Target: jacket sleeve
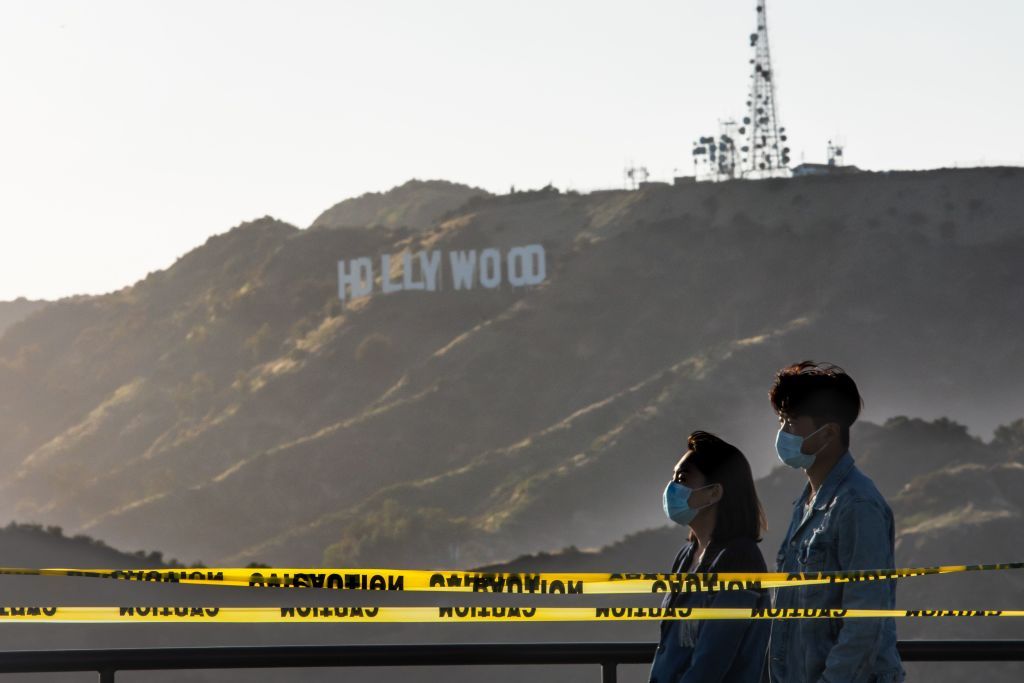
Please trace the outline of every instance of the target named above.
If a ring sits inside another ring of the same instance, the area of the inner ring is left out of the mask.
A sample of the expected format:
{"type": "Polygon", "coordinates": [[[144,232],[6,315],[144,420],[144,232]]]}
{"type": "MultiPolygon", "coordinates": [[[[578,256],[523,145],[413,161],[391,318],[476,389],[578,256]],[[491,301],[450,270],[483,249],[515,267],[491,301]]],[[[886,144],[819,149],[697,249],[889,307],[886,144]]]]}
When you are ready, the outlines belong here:
{"type": "MultiPolygon", "coordinates": [[[[837,554],[841,570],[885,569],[894,567],[894,542],[891,515],[879,502],[870,500],[855,500],[842,512],[840,532],[837,538],[837,554]]],[[[828,683],[854,683],[868,680],[882,642],[884,619],[845,619],[839,631],[837,641],[829,653],[821,681],[828,683]]],[[[843,586],[842,609],[890,609],[894,607],[893,592],[889,581],[878,580],[848,583],[843,586]]]]}
{"type": "MultiPolygon", "coordinates": [[[[763,654],[738,652],[751,622],[748,620],[710,620],[703,623],[693,651],[689,666],[679,683],[720,682],[732,667],[738,656],[763,656],[763,654]]],[[[765,572],[765,564],[757,545],[752,541],[745,541],[739,545],[729,547],[709,570],[716,572],[765,572]]],[[[752,608],[757,605],[760,597],[758,592],[750,590],[717,591],[708,606],[714,608],[752,608]]]]}

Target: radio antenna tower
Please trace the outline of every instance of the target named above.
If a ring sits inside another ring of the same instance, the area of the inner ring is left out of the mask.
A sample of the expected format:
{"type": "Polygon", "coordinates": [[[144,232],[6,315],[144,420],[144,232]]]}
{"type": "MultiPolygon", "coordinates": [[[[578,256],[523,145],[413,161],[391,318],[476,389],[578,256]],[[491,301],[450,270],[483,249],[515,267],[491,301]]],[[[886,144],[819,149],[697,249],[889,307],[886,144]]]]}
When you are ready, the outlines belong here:
{"type": "Polygon", "coordinates": [[[766,0],[757,0],[757,32],[750,35],[750,45],[755,48],[754,57],[749,61],[754,66],[749,100],[747,101],[748,113],[743,120],[746,129],[740,128],[739,133],[749,132],[748,144],[740,149],[746,154],[743,175],[756,178],[779,177],[789,177],[789,148],[784,144],[787,139],[784,128],[778,125],[775,97],[774,72],[771,65],[766,16],[766,0]]]}

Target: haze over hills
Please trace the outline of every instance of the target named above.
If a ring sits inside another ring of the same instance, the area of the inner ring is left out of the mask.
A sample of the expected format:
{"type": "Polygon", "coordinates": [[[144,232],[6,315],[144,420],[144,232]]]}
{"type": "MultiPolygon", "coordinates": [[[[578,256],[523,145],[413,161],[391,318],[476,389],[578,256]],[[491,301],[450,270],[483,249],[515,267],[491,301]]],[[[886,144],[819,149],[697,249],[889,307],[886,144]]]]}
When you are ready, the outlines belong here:
{"type": "Polygon", "coordinates": [[[872,418],[901,414],[955,417],[982,433],[1024,415],[1018,303],[1023,296],[1022,172],[1009,168],[860,175],[667,187],[577,195],[552,190],[493,196],[450,183],[411,183],[359,205],[342,203],[306,231],[266,217],[211,238],[168,268],[116,293],[56,301],[0,337],[0,462],[7,470],[0,513],[96,535],[119,547],[153,547],[186,561],[471,566],[568,546],[599,546],[662,522],[656,499],[686,433],[699,427],[717,432],[744,448],[761,474],[772,466],[774,421],[764,395],[777,367],[807,357],[840,361],[860,383],[872,418]],[[540,286],[379,294],[341,306],[337,289],[337,260],[412,250],[506,249],[538,243],[546,247],[547,281],[540,286]],[[353,216],[376,227],[352,226],[353,216]]]}

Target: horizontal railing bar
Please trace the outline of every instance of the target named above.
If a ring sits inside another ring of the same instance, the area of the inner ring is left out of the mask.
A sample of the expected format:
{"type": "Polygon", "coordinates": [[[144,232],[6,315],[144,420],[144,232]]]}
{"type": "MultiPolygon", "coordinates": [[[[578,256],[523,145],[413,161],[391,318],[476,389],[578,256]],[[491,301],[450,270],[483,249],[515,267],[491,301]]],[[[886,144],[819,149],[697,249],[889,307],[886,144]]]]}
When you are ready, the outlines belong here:
{"type": "MultiPolygon", "coordinates": [[[[589,642],[585,643],[457,643],[402,645],[332,645],[232,646],[10,651],[0,653],[0,673],[56,672],[114,670],[149,670],[407,666],[507,665],[642,664],[651,662],[657,644],[638,642],[589,642]]],[[[912,640],[898,643],[903,661],[1024,661],[1024,640],[912,640]]]]}
{"type": "Polygon", "coordinates": [[[154,670],[220,668],[280,668],[379,666],[513,665],[536,664],[599,664],[604,662],[641,663],[652,659],[657,644],[649,643],[519,643],[477,644],[376,645],[222,646],[178,648],[133,648],[102,650],[52,650],[0,652],[0,673],[74,671],[94,671],[105,667],[123,670],[154,670]]]}
{"type": "Polygon", "coordinates": [[[910,640],[897,642],[898,650],[903,661],[930,661],[934,662],[947,661],[1024,661],[1024,641],[1018,640],[910,640]]]}

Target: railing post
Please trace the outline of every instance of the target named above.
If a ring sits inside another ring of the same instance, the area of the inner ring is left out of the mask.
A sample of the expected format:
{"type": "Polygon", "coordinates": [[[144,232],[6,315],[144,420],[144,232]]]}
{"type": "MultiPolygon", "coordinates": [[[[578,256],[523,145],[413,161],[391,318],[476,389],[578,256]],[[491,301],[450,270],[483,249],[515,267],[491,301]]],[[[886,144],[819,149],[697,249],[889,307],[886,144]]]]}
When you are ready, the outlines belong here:
{"type": "Polygon", "coordinates": [[[99,683],[115,683],[115,669],[111,668],[99,669],[99,683]]]}
{"type": "Polygon", "coordinates": [[[617,683],[617,662],[601,662],[601,683],[617,683]]]}

